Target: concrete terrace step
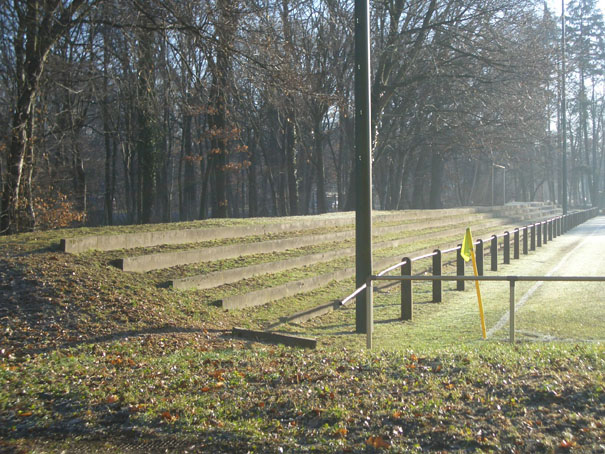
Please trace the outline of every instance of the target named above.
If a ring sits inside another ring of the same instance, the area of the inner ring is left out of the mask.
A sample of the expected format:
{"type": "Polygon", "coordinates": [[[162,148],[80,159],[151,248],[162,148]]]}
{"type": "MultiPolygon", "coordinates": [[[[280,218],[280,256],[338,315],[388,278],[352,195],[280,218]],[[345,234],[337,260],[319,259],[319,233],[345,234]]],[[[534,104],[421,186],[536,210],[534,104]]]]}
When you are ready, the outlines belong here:
{"type": "MultiPolygon", "coordinates": [[[[90,250],[106,251],[192,243],[222,239],[235,238],[285,232],[344,226],[349,225],[353,228],[355,221],[355,213],[351,212],[321,215],[292,217],[283,222],[277,220],[285,218],[259,218],[257,224],[216,227],[197,227],[199,223],[192,223],[190,228],[118,234],[92,235],[87,236],[61,239],[61,249],[68,253],[78,253],[90,250]]],[[[445,216],[467,215],[477,213],[488,213],[493,210],[488,207],[475,207],[471,208],[442,209],[438,210],[408,210],[397,212],[373,212],[373,223],[404,221],[439,218],[445,216]]]]}
{"type": "MultiPolygon", "coordinates": [[[[331,251],[316,253],[288,259],[209,273],[172,280],[170,284],[173,288],[182,289],[206,289],[261,275],[276,273],[292,269],[326,262],[345,257],[354,257],[356,247],[352,246],[331,251]]],[[[501,221],[491,219],[483,220],[480,216],[473,218],[467,216],[458,220],[458,224],[451,224],[451,226],[457,225],[459,227],[421,234],[410,237],[379,242],[374,244],[375,251],[397,248],[410,242],[442,237],[464,231],[465,226],[471,223],[476,226],[487,227],[502,225],[501,221]]],[[[422,224],[422,228],[427,228],[427,224],[422,224]]],[[[445,228],[447,224],[439,226],[445,228]]],[[[412,224],[418,227],[419,224],[412,224]]]]}
{"type": "MultiPolygon", "coordinates": [[[[183,251],[155,253],[138,256],[121,258],[120,264],[121,270],[135,272],[143,272],[177,266],[238,257],[246,255],[277,252],[304,247],[345,240],[354,238],[354,230],[348,230],[341,232],[309,235],[290,238],[249,243],[242,243],[231,245],[187,250],[183,251]]],[[[463,214],[432,219],[423,219],[423,221],[391,226],[376,227],[373,232],[376,237],[389,234],[409,232],[423,228],[439,227],[454,222],[475,222],[485,219],[492,219],[490,213],[469,215],[463,214]]]]}
{"type": "MultiPolygon", "coordinates": [[[[348,267],[332,272],[308,277],[276,286],[247,293],[223,298],[220,302],[222,309],[239,309],[267,304],[285,298],[312,291],[325,286],[332,281],[350,278],[355,274],[355,267],[348,267]]],[[[402,259],[401,255],[395,256],[379,257],[374,260],[374,267],[376,271],[385,269],[402,259]]],[[[454,247],[461,242],[464,232],[459,229],[441,232],[440,239],[460,232],[460,240],[446,242],[441,244],[442,249],[454,247]]],[[[476,239],[491,232],[495,224],[503,228],[508,224],[500,223],[487,225],[476,231],[476,239]]],[[[431,252],[436,248],[424,248],[407,252],[411,256],[420,256],[431,252]]],[[[440,238],[436,234],[435,239],[440,238]]]]}
{"type": "MultiPolygon", "coordinates": [[[[352,277],[355,271],[354,266],[315,276],[312,276],[269,288],[251,292],[246,294],[229,296],[221,300],[222,307],[226,309],[236,309],[263,305],[280,299],[315,290],[324,286],[332,281],[346,279],[352,277]]],[[[443,231],[416,236],[412,239],[395,240],[392,244],[393,248],[410,242],[434,238],[437,243],[441,243],[438,239],[450,237],[457,233],[459,229],[452,229],[443,231]]],[[[504,207],[508,217],[515,218],[515,208],[520,208],[533,219],[542,215],[543,204],[532,204],[527,211],[525,206],[504,207]]],[[[483,235],[491,234],[494,227],[510,227],[504,218],[481,226],[475,226],[475,239],[479,238],[483,235]]],[[[375,257],[374,266],[377,270],[385,269],[400,260],[400,256],[375,257]]],[[[410,252],[409,256],[420,256],[431,252],[436,248],[426,248],[410,252]]],[[[443,250],[457,245],[460,241],[450,242],[439,245],[443,250]]],[[[334,306],[329,302],[321,306],[327,311],[334,306]]],[[[375,251],[379,250],[375,244],[375,251]]]]}

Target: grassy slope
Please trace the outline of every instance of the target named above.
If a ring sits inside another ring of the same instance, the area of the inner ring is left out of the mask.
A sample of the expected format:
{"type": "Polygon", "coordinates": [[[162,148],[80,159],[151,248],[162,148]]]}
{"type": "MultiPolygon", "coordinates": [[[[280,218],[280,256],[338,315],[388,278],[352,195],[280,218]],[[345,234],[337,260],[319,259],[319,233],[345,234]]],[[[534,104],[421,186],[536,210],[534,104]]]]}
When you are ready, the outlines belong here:
{"type": "MultiPolygon", "coordinates": [[[[93,253],[71,256],[58,253],[55,244],[66,233],[47,232],[0,239],[0,440],[0,452],[204,452],[306,452],[365,452],[370,449],[398,452],[552,452],[556,451],[597,452],[605,441],[604,350],[601,343],[522,344],[512,348],[503,343],[477,341],[476,320],[471,310],[459,312],[456,300],[436,307],[426,303],[417,305],[418,326],[412,331],[395,321],[397,310],[395,290],[377,295],[377,352],[363,352],[363,336],[352,333],[352,306],[306,325],[289,327],[291,331],[321,335],[322,348],[312,352],[242,342],[228,337],[229,329],[249,318],[251,327],[268,323],[291,311],[298,298],[285,300],[272,307],[229,313],[201,301],[202,292],[175,292],[158,287],[158,276],[123,273],[111,266],[106,256],[93,253]],[[438,325],[441,315],[459,314],[461,332],[438,325]]],[[[343,296],[352,284],[344,282],[317,293],[323,298],[330,293],[343,296]]]]}

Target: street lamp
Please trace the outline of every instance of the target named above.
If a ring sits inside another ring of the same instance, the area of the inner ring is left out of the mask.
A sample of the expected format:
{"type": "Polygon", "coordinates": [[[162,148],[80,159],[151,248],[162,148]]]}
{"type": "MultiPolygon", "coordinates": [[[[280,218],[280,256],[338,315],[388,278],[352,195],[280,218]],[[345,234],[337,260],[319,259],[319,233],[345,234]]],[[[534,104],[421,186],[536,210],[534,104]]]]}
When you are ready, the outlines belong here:
{"type": "Polygon", "coordinates": [[[505,205],[506,201],[506,168],[505,166],[492,163],[491,172],[491,205],[494,206],[494,168],[498,168],[503,169],[503,205],[505,205]]]}
{"type": "Polygon", "coordinates": [[[566,146],[567,139],[566,134],[567,123],[566,118],[566,48],[566,32],[565,9],[565,0],[562,0],[561,25],[562,30],[561,39],[561,122],[562,144],[562,186],[561,190],[562,202],[562,209],[563,215],[567,215],[568,207],[567,180],[567,169],[566,146]]]}

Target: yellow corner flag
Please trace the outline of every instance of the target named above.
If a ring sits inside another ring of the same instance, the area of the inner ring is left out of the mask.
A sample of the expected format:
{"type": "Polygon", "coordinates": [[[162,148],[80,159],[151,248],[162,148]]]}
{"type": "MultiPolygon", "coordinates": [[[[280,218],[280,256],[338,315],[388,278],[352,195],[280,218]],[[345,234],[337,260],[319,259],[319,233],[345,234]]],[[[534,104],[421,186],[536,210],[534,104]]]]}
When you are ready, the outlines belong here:
{"type": "Polygon", "coordinates": [[[461,256],[467,263],[471,258],[471,254],[473,250],[473,242],[470,228],[467,228],[462,244],[461,251],[461,256]]]}
{"type": "MultiPolygon", "coordinates": [[[[478,276],[478,272],[476,262],[473,245],[473,242],[470,228],[467,228],[462,244],[460,253],[462,258],[467,262],[472,259],[473,268],[475,276],[478,276]]],[[[478,301],[479,310],[482,332],[483,339],[486,339],[486,332],[483,308],[482,303],[481,295],[479,285],[479,281],[475,279],[475,284],[478,301]]]]}

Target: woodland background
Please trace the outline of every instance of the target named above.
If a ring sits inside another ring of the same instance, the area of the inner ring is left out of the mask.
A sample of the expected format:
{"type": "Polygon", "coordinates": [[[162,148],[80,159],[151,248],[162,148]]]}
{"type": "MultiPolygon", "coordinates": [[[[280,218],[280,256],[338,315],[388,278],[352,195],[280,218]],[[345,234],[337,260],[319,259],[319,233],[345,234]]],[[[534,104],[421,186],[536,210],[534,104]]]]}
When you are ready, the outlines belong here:
{"type": "MultiPolygon", "coordinates": [[[[0,185],[2,189],[0,230],[5,233],[78,224],[150,223],[218,217],[285,216],[354,209],[353,0],[0,0],[0,185]]],[[[567,1],[566,73],[562,75],[561,22],[542,1],[524,0],[372,0],[371,5],[374,205],[376,209],[434,208],[465,205],[490,205],[492,169],[499,189],[504,173],[492,164],[506,166],[506,201],[561,200],[561,81],[564,76],[567,87],[567,154],[570,204],[597,204],[604,184],[605,143],[603,139],[605,96],[603,80],[605,53],[603,17],[594,0],[567,1]]],[[[504,202],[501,190],[495,194],[496,204],[504,202]]]]}

